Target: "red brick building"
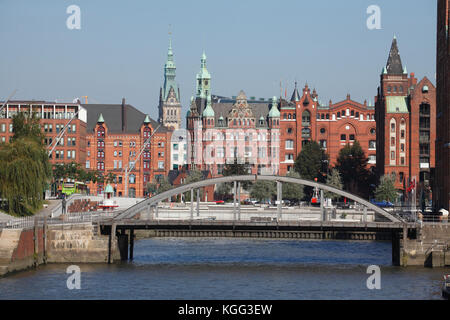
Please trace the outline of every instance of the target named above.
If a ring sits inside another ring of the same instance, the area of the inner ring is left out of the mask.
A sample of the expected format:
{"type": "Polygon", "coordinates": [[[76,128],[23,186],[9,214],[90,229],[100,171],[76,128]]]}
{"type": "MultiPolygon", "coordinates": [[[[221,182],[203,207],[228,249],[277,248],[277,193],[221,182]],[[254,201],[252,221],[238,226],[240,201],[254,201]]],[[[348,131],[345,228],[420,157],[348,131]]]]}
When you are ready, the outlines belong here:
{"type": "MultiPolygon", "coordinates": [[[[75,162],[82,163],[86,162],[86,138],[87,116],[86,109],[77,103],[60,103],[44,101],[32,101],[9,101],[0,113],[0,142],[9,142],[14,134],[12,124],[12,117],[19,112],[32,112],[37,114],[40,118],[41,128],[45,135],[45,143],[49,151],[54,149],[50,156],[50,162],[54,164],[75,162]],[[67,127],[64,132],[55,148],[56,140],[67,124],[67,127]]],[[[4,104],[0,101],[0,106],[4,104]]]]}
{"type": "MultiPolygon", "coordinates": [[[[86,161],[84,166],[89,170],[98,170],[105,176],[112,172],[117,178],[112,184],[116,196],[127,196],[125,190],[125,179],[128,179],[128,197],[144,197],[146,193],[145,186],[157,176],[167,176],[170,165],[170,143],[171,131],[132,106],[125,103],[124,98],[121,104],[83,104],[88,113],[86,161]],[[126,168],[133,163],[133,170],[126,176],[126,168]],[[143,149],[145,141],[154,133],[149,144],[143,149]]],[[[90,194],[100,194],[105,187],[103,183],[89,183],[90,194]]]]}
{"type": "Polygon", "coordinates": [[[250,174],[279,174],[279,142],[280,113],[277,98],[273,97],[272,101],[264,100],[249,99],[241,89],[237,97],[229,98],[212,96],[210,90],[211,78],[206,66],[206,57],[204,53],[201,60],[201,69],[197,76],[197,85],[196,98],[192,97],[190,106],[186,118],[188,137],[188,154],[187,161],[189,168],[194,168],[210,171],[213,177],[221,175],[225,165],[233,163],[245,164],[250,174]]]}
{"type": "Polygon", "coordinates": [[[397,40],[394,36],[387,63],[382,72],[375,105],[375,111],[377,126],[377,172],[379,176],[390,174],[395,176],[397,189],[406,190],[415,180],[416,191],[423,190],[429,192],[430,174],[435,165],[435,149],[436,125],[435,121],[436,109],[436,91],[434,85],[425,77],[419,83],[412,72],[409,76],[402,64],[397,44],[397,40]]]}
{"type": "Polygon", "coordinates": [[[437,15],[437,52],[436,56],[437,86],[436,135],[436,172],[435,187],[433,191],[433,199],[437,210],[443,208],[450,210],[450,47],[449,34],[450,0],[438,0],[437,15]]]}
{"type": "Polygon", "coordinates": [[[304,144],[310,141],[317,141],[329,156],[330,165],[335,165],[339,152],[347,143],[352,144],[357,139],[369,160],[369,165],[374,166],[376,162],[376,126],[374,116],[374,107],[369,105],[365,102],[362,104],[352,100],[348,94],[344,101],[333,104],[331,100],[327,106],[318,102],[318,94],[314,88],[313,93],[306,84],[300,96],[296,85],[290,101],[282,101],[280,112],[280,174],[284,175],[293,168],[296,157],[301,151],[304,144]]]}

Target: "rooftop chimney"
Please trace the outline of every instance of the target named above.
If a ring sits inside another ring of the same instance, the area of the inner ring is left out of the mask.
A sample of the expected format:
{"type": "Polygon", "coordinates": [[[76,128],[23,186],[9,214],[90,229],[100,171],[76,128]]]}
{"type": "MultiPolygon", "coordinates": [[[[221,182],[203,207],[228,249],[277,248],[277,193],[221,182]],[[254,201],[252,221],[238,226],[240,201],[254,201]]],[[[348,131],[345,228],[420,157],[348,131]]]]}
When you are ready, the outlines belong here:
{"type": "Polygon", "coordinates": [[[122,132],[125,132],[126,130],[126,111],[125,102],[125,98],[122,98],[121,113],[122,111],[122,132]]]}

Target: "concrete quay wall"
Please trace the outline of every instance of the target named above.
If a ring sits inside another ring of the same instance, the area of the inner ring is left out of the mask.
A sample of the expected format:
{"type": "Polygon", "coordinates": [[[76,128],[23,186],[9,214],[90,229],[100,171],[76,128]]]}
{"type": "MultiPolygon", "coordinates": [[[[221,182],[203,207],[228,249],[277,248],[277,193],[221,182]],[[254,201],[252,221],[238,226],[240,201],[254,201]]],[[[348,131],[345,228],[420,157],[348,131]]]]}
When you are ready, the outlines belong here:
{"type": "Polygon", "coordinates": [[[450,266],[450,224],[444,223],[424,224],[420,229],[419,236],[415,239],[405,239],[401,240],[401,247],[400,258],[402,266],[414,266],[437,267],[443,267],[450,266]]]}
{"type": "Polygon", "coordinates": [[[4,229],[0,230],[0,276],[13,272],[23,270],[43,264],[48,263],[107,263],[111,254],[111,261],[120,258],[117,248],[117,241],[111,241],[111,253],[109,249],[109,236],[97,235],[91,223],[84,223],[82,224],[68,224],[54,225],[23,229],[4,229]]]}

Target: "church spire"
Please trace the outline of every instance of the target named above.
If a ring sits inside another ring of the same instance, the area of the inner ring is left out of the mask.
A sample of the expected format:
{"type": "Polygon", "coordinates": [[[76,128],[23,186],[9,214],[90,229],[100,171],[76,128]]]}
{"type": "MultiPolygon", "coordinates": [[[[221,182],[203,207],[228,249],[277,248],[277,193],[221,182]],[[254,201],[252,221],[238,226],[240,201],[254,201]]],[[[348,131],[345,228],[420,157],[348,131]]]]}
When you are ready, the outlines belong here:
{"type": "Polygon", "coordinates": [[[295,81],[295,88],[293,93],[291,97],[291,102],[296,102],[300,100],[300,96],[297,88],[297,81],[295,81]]]}
{"type": "Polygon", "coordinates": [[[399,75],[403,74],[403,69],[401,60],[397,43],[397,39],[395,35],[394,36],[389,54],[388,60],[386,66],[387,74],[399,74],[399,75]]]}
{"type": "Polygon", "coordinates": [[[167,58],[164,69],[164,82],[162,98],[165,102],[172,88],[173,90],[177,101],[180,101],[179,93],[177,85],[175,81],[176,71],[176,66],[173,57],[172,40],[170,35],[169,40],[169,45],[168,49],[167,58]]]}

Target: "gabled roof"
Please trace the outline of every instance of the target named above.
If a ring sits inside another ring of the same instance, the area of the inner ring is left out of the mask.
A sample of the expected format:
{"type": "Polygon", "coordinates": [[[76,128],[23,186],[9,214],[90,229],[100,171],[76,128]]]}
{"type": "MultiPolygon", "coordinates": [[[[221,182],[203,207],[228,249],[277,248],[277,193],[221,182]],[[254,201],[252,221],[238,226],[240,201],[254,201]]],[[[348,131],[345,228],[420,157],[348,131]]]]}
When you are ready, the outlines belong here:
{"type": "MultiPolygon", "coordinates": [[[[133,106],[125,103],[126,123],[126,128],[125,132],[122,131],[122,104],[81,104],[87,111],[87,131],[88,133],[93,131],[101,113],[109,132],[112,133],[138,133],[146,118],[146,114],[140,111],[133,106]]],[[[159,125],[159,123],[150,118],[150,124],[155,130],[159,125]]],[[[166,132],[169,130],[163,126],[158,129],[158,132],[166,132]]]]}

